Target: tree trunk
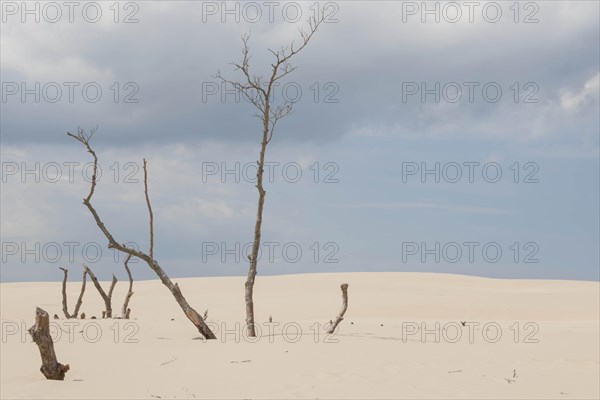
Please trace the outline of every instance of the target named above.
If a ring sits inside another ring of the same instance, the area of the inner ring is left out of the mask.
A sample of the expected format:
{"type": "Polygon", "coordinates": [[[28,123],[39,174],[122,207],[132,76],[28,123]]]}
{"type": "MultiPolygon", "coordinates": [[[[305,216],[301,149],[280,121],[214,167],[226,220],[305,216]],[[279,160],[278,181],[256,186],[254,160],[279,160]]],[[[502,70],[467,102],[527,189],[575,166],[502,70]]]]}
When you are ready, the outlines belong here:
{"type": "Polygon", "coordinates": [[[36,323],[28,331],[39,349],[42,361],[42,365],[40,370],[45,377],[49,380],[64,380],[66,372],[70,369],[69,365],[63,365],[58,362],[55,353],[52,338],[49,331],[49,317],[48,313],[37,306],[36,311],[36,323]]]}
{"type": "Polygon", "coordinates": [[[245,285],[246,321],[247,331],[249,337],[255,337],[254,313],[253,296],[253,290],[255,279],[257,272],[257,260],[260,247],[262,217],[266,192],[263,187],[263,177],[265,156],[266,148],[268,141],[269,122],[268,118],[269,114],[269,105],[267,100],[263,122],[263,136],[257,174],[257,187],[259,194],[257,216],[254,233],[254,240],[252,249],[252,253],[250,257],[250,265],[247,278],[245,285]]]}
{"type": "Polygon", "coordinates": [[[347,294],[348,285],[349,284],[345,283],[341,285],[341,286],[343,301],[342,309],[340,311],[339,315],[337,316],[335,321],[331,326],[328,331],[329,334],[333,334],[336,328],[340,322],[344,319],[343,317],[347,309],[348,305],[348,292],[347,294]]]}

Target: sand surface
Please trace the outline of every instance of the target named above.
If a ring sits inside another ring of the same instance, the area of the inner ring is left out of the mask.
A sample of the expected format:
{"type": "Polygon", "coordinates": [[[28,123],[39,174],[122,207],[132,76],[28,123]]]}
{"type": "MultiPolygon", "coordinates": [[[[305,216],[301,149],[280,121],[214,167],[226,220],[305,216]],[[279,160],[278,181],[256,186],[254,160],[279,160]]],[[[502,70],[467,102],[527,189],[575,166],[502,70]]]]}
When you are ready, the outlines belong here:
{"type": "MultiPolygon", "coordinates": [[[[218,340],[204,342],[160,281],[135,282],[131,301],[132,319],[89,319],[93,315],[100,318],[104,303],[89,280],[82,308],[86,320],[65,320],[61,310],[61,283],[1,283],[1,311],[2,329],[0,390],[2,399],[23,398],[97,399],[122,398],[308,398],[481,398],[598,399],[600,395],[599,333],[600,295],[598,282],[534,280],[499,280],[455,275],[416,273],[338,273],[258,277],[255,289],[256,319],[262,331],[254,344],[244,336],[243,277],[189,278],[176,280],[192,306],[202,313],[208,308],[208,320],[217,329],[218,340]],[[71,365],[65,381],[46,381],[39,371],[39,351],[25,330],[33,324],[36,305],[61,318],[52,321],[58,360],[71,365]],[[336,316],[341,306],[340,283],[349,282],[349,307],[336,335],[326,335],[323,326],[336,316]],[[267,324],[270,315],[274,324],[267,324]]],[[[68,286],[69,308],[73,308],[80,289],[80,270],[72,267],[68,286]]],[[[112,307],[119,316],[127,285],[123,280],[116,285],[112,307]]]]}

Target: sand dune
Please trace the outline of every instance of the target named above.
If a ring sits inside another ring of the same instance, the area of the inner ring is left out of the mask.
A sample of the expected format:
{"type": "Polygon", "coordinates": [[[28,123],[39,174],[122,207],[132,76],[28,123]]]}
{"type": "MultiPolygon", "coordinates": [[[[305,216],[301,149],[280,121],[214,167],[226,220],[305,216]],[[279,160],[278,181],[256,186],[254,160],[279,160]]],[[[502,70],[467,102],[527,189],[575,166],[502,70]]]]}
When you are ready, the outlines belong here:
{"type": "MultiPolygon", "coordinates": [[[[341,273],[258,277],[255,289],[256,318],[262,332],[253,344],[244,337],[243,277],[190,278],[177,280],[189,302],[200,312],[208,309],[208,318],[220,339],[204,342],[159,281],[135,282],[131,320],[111,319],[88,319],[93,315],[99,318],[104,304],[92,285],[88,284],[82,308],[87,320],[67,320],[62,316],[60,283],[1,283],[2,350],[1,355],[1,398],[23,398],[322,398],[596,398],[600,397],[599,331],[600,295],[598,282],[487,279],[455,275],[416,273],[341,273]],[[61,318],[52,322],[57,336],[55,346],[60,361],[71,365],[65,381],[46,381],[39,371],[39,352],[24,329],[32,325],[36,305],[61,318]],[[322,326],[335,317],[341,305],[340,283],[349,282],[349,307],[336,335],[326,336],[322,326]],[[271,315],[275,324],[266,324],[271,315]]],[[[114,294],[113,307],[119,315],[127,284],[119,281],[114,294]]],[[[70,308],[74,307],[80,283],[74,278],[68,285],[70,308]]]]}

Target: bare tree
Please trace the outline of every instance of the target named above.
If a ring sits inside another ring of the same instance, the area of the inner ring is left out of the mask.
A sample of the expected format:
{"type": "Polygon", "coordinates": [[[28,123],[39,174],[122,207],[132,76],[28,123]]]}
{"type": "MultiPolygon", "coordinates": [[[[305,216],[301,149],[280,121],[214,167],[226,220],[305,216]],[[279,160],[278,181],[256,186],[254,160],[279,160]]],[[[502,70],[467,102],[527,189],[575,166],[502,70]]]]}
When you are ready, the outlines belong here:
{"type": "MultiPolygon", "coordinates": [[[[67,132],[67,135],[82,143],[93,158],[94,164],[90,190],[86,198],[84,198],[83,203],[88,209],[92,215],[97,225],[108,241],[108,247],[115,249],[129,255],[134,256],[145,261],[148,265],[158,276],[163,284],[168,288],[187,317],[196,327],[201,334],[207,339],[216,339],[216,337],[199,314],[189,305],[182,293],[177,283],[173,283],[166,273],[155,259],[149,255],[141,251],[129,247],[116,241],[113,236],[102,221],[99,215],[90,202],[96,188],[97,178],[98,159],[96,154],[90,144],[90,140],[96,131],[96,128],[87,134],[79,127],[77,135],[67,132]]],[[[147,182],[145,182],[145,188],[147,188],[147,182]]]]}
{"type": "Polygon", "coordinates": [[[341,285],[342,296],[343,302],[342,308],[339,313],[334,322],[330,321],[330,325],[331,325],[328,330],[328,334],[333,334],[336,328],[339,324],[344,318],[343,318],[348,306],[348,292],[347,294],[348,285],[349,284],[345,283],[341,285]]]}
{"type": "Polygon", "coordinates": [[[84,267],[85,271],[89,274],[92,281],[102,298],[105,304],[105,310],[103,313],[103,318],[112,318],[112,296],[115,286],[117,282],[117,279],[113,273],[113,275],[111,283],[108,294],[104,291],[100,284],[98,280],[91,270],[86,264],[84,267]]]}
{"type": "Polygon", "coordinates": [[[68,269],[60,267],[60,269],[64,272],[64,276],[62,286],[62,304],[63,312],[67,319],[72,318],[77,318],[82,302],[83,296],[85,291],[86,283],[86,277],[88,271],[84,270],[82,284],[80,294],[77,301],[73,314],[69,314],[68,310],[67,301],[66,285],[68,276],[68,269]]]}
{"type": "Polygon", "coordinates": [[[45,377],[49,380],[64,380],[65,374],[70,368],[68,364],[66,365],[60,364],[57,360],[49,327],[49,316],[46,311],[36,306],[36,320],[35,325],[28,330],[34,341],[38,347],[42,361],[42,365],[40,370],[45,377]]]}
{"type": "Polygon", "coordinates": [[[132,288],[133,284],[133,280],[131,272],[128,266],[128,263],[132,256],[128,254],[124,262],[124,266],[127,272],[129,280],[129,286],[127,295],[126,295],[122,309],[122,318],[127,319],[129,319],[131,309],[128,308],[129,301],[133,294],[132,288]]]}
{"type": "Polygon", "coordinates": [[[241,71],[243,81],[234,81],[224,78],[219,71],[215,77],[226,84],[230,84],[248,100],[258,111],[256,115],[262,122],[262,137],[257,174],[258,206],[254,232],[254,238],[252,252],[248,259],[250,263],[245,287],[246,323],[249,337],[255,337],[253,291],[257,268],[258,253],[260,247],[263,210],[266,192],[263,186],[263,178],[266,148],[273,136],[277,122],[292,112],[293,102],[286,98],[281,104],[272,104],[272,93],[275,83],[297,69],[291,63],[291,59],[305,48],[325,18],[325,14],[323,13],[317,18],[313,17],[308,20],[309,32],[300,29],[301,42],[299,46],[295,46],[294,42],[277,50],[268,49],[275,59],[271,66],[270,74],[266,83],[263,76],[253,74],[250,70],[250,53],[249,46],[250,34],[242,35],[242,61],[232,63],[235,71],[241,71]]]}

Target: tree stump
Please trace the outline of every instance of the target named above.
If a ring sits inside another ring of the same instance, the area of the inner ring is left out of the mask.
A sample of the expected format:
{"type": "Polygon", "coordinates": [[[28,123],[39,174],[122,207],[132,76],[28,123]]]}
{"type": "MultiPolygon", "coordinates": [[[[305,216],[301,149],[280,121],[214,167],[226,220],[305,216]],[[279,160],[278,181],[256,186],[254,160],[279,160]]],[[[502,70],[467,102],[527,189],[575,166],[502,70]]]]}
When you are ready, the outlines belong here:
{"type": "Polygon", "coordinates": [[[39,349],[42,361],[42,365],[40,370],[45,377],[49,380],[64,380],[66,372],[70,369],[69,365],[63,365],[58,362],[56,356],[54,349],[53,342],[49,329],[49,317],[48,313],[37,306],[36,311],[36,320],[35,325],[31,327],[28,331],[39,349]]]}

